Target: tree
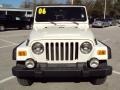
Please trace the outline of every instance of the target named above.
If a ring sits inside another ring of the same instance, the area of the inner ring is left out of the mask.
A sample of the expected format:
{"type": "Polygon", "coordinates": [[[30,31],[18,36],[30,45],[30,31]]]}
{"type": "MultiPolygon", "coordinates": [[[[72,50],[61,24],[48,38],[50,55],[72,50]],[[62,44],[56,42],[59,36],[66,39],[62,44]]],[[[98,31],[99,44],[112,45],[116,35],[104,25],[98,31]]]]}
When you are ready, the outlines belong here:
{"type": "Polygon", "coordinates": [[[91,16],[95,3],[95,0],[85,0],[81,3],[86,6],[88,13],[89,16],[91,16]]]}
{"type": "Polygon", "coordinates": [[[95,3],[91,14],[94,18],[101,17],[103,16],[104,6],[104,0],[96,0],[96,2],[95,3]]]}
{"type": "Polygon", "coordinates": [[[3,8],[12,8],[14,7],[10,4],[3,4],[3,6],[2,4],[3,8]]]}
{"type": "Polygon", "coordinates": [[[116,12],[116,16],[120,16],[120,0],[118,0],[115,2],[114,9],[116,12]]]}
{"type": "Polygon", "coordinates": [[[32,0],[32,5],[33,3],[32,9],[33,7],[33,14],[35,12],[36,4],[36,0],[32,0]]]}
{"type": "Polygon", "coordinates": [[[57,1],[55,0],[41,0],[37,3],[40,5],[49,4],[49,5],[53,4],[57,4],[57,1]]]}
{"type": "Polygon", "coordinates": [[[66,2],[66,4],[71,4],[71,2],[72,1],[68,0],[66,2]]]}
{"type": "Polygon", "coordinates": [[[25,2],[24,0],[20,6],[22,8],[33,8],[33,3],[29,0],[25,0],[25,2]]]}
{"type": "Polygon", "coordinates": [[[82,5],[82,1],[80,0],[74,0],[73,3],[75,5],[82,5]]]}
{"type": "MultiPolygon", "coordinates": [[[[105,2],[104,4],[105,0],[96,0],[93,6],[93,8],[88,7],[90,5],[85,5],[87,6],[87,9],[90,14],[91,15],[95,17],[103,17],[103,15],[105,4],[105,2]]],[[[118,14],[120,12],[119,8],[120,10],[120,0],[106,0],[107,5],[106,6],[106,16],[109,17],[115,17],[117,13],[118,14]]]]}
{"type": "Polygon", "coordinates": [[[114,10],[114,5],[113,0],[106,0],[107,5],[106,8],[106,15],[109,17],[113,17],[115,13],[114,10]]]}

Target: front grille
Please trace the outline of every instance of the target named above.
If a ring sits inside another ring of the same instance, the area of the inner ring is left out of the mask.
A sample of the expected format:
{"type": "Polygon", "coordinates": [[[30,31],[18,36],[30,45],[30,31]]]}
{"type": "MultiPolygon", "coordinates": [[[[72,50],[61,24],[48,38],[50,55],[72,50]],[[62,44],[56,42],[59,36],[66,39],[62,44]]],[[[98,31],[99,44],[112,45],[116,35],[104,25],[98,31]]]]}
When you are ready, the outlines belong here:
{"type": "Polygon", "coordinates": [[[60,42],[52,43],[54,42],[48,43],[48,41],[45,45],[46,51],[46,59],[47,61],[51,60],[52,61],[56,60],[57,61],[62,61],[67,60],[65,61],[70,60],[77,60],[78,58],[78,45],[79,47],[78,42],[60,42]]]}

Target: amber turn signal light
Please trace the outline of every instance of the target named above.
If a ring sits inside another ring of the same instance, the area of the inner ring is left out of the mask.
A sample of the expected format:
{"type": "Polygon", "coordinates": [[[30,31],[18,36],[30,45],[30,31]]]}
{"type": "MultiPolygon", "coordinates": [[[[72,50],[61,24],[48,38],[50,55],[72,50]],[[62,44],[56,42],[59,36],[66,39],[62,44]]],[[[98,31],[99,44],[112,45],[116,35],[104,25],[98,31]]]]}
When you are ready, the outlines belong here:
{"type": "Polygon", "coordinates": [[[27,56],[27,52],[25,51],[18,51],[18,56],[27,56]]]}
{"type": "Polygon", "coordinates": [[[98,50],[97,53],[97,55],[106,55],[106,50],[98,50]]]}

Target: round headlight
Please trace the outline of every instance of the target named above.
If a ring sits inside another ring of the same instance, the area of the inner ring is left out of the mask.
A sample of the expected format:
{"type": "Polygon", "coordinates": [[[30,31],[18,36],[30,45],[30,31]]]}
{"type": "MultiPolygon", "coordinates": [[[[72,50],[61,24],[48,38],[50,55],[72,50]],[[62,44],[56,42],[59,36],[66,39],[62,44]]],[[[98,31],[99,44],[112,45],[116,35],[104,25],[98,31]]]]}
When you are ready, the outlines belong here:
{"type": "Polygon", "coordinates": [[[30,69],[35,67],[35,63],[34,60],[30,59],[28,59],[25,63],[25,65],[27,68],[31,68],[30,69]]]}
{"type": "Polygon", "coordinates": [[[91,43],[87,42],[85,42],[81,44],[80,49],[83,54],[87,54],[91,52],[92,48],[92,47],[91,43]]]}
{"type": "Polygon", "coordinates": [[[94,58],[90,60],[89,65],[91,68],[97,68],[99,65],[99,60],[95,58],[94,58]]]}
{"type": "Polygon", "coordinates": [[[38,55],[43,53],[44,49],[44,48],[43,44],[42,44],[38,42],[34,43],[32,47],[32,52],[33,50],[34,54],[37,54],[38,55]]]}

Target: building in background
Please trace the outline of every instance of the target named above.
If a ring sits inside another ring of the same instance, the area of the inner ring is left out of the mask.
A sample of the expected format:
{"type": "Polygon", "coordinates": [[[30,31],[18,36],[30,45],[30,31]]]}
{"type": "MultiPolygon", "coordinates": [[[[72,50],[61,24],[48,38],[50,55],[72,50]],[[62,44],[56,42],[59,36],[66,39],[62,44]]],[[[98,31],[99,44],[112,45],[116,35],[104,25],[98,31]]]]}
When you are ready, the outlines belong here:
{"type": "Polygon", "coordinates": [[[0,8],[3,8],[3,5],[0,4],[0,8]]]}
{"type": "Polygon", "coordinates": [[[0,4],[0,15],[10,15],[21,16],[25,17],[23,16],[28,17],[33,17],[33,10],[31,9],[27,9],[13,8],[3,8],[0,4]]]}

